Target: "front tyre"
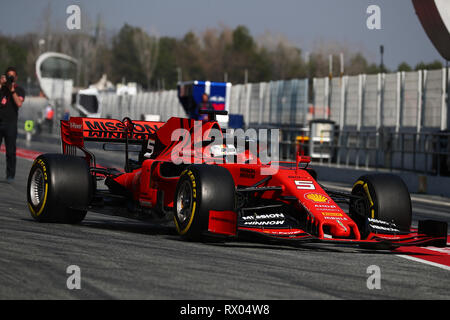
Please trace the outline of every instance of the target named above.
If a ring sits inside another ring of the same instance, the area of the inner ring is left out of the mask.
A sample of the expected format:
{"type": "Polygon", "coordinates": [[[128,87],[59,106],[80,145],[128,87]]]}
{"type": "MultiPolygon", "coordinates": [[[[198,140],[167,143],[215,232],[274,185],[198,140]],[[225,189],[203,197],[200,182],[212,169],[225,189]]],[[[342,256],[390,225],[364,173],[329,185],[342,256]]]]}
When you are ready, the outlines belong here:
{"type": "Polygon", "coordinates": [[[350,213],[352,217],[358,225],[362,234],[368,234],[370,231],[383,233],[410,232],[412,216],[412,209],[410,195],[406,185],[400,177],[390,174],[368,174],[360,177],[353,186],[352,194],[361,197],[362,200],[352,200],[350,203],[350,213]]]}
{"type": "Polygon", "coordinates": [[[192,165],[182,172],[177,185],[174,198],[174,220],[178,233],[184,238],[195,241],[202,240],[208,229],[209,218],[210,210],[225,211],[233,211],[235,206],[235,186],[233,178],[229,172],[224,168],[219,166],[201,164],[203,165],[192,165]]]}
{"type": "Polygon", "coordinates": [[[40,222],[55,222],[73,224],[81,222],[84,218],[93,193],[93,181],[89,172],[89,167],[84,159],[77,157],[60,154],[45,154],[38,157],[34,162],[30,170],[27,186],[27,197],[28,207],[33,218],[40,222]]]}

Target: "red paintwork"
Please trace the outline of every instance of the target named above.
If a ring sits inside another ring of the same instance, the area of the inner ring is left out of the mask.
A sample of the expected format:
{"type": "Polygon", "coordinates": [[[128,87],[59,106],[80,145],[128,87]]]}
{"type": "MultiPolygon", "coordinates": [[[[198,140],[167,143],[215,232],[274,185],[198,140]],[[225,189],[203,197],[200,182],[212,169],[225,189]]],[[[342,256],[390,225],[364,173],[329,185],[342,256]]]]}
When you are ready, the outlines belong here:
{"type": "MultiPolygon", "coordinates": [[[[261,193],[261,199],[272,199],[291,204],[293,200],[283,200],[283,197],[294,197],[298,200],[293,203],[294,208],[306,216],[306,231],[298,228],[286,229],[262,228],[237,228],[237,212],[210,211],[209,232],[234,236],[238,230],[258,232],[280,238],[299,239],[319,239],[323,241],[346,243],[376,243],[383,241],[399,244],[419,244],[430,240],[429,237],[413,232],[405,236],[377,234],[370,234],[366,239],[362,239],[356,223],[339,207],[306,170],[299,168],[299,164],[307,164],[311,161],[310,157],[298,155],[295,163],[284,162],[272,163],[271,165],[279,164],[279,168],[269,181],[257,187],[281,186],[283,190],[274,190],[261,193]]],[[[210,139],[214,129],[221,130],[216,121],[197,121],[173,117],[165,123],[161,122],[138,121],[134,122],[140,129],[127,136],[130,141],[154,139],[159,148],[153,158],[143,161],[141,168],[128,173],[124,173],[116,177],[115,181],[131,191],[135,200],[145,207],[154,208],[158,202],[159,191],[162,191],[164,207],[172,207],[178,176],[166,177],[161,173],[161,165],[173,162],[173,157],[194,163],[204,163],[211,164],[218,159],[207,155],[209,146],[203,147],[202,142],[210,139]],[[172,134],[178,129],[185,129],[185,136],[174,142],[172,134]]],[[[73,146],[83,150],[85,140],[108,141],[124,141],[126,136],[124,124],[117,120],[74,117],[67,121],[61,121],[61,134],[63,145],[63,152],[67,154],[68,146],[73,146]]],[[[268,176],[261,175],[261,169],[270,165],[263,165],[256,156],[247,151],[237,156],[238,163],[221,163],[216,165],[224,167],[231,173],[236,186],[252,186],[268,176]],[[248,159],[255,160],[252,164],[242,164],[248,159]]],[[[89,154],[85,151],[86,161],[92,161],[89,154]]]]}
{"type": "Polygon", "coordinates": [[[220,211],[210,210],[209,215],[208,231],[212,233],[226,235],[231,236],[236,235],[237,231],[237,214],[233,211],[220,211]]]}

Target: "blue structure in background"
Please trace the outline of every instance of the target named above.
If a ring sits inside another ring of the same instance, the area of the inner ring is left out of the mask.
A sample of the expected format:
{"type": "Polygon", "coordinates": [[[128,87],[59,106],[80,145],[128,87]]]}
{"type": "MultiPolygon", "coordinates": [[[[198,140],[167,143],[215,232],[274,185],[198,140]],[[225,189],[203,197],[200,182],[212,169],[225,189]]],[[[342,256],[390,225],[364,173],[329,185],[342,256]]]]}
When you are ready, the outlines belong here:
{"type": "Polygon", "coordinates": [[[236,129],[240,128],[244,128],[244,119],[243,115],[239,114],[229,114],[229,119],[228,128],[232,128],[236,129]]]}
{"type": "Polygon", "coordinates": [[[204,116],[199,114],[199,110],[206,109],[210,109],[220,111],[229,111],[229,99],[231,91],[231,83],[202,81],[189,81],[178,83],[177,90],[178,88],[178,98],[189,118],[199,120],[204,116]],[[202,97],[205,92],[210,98],[206,106],[202,101],[202,97]]]}

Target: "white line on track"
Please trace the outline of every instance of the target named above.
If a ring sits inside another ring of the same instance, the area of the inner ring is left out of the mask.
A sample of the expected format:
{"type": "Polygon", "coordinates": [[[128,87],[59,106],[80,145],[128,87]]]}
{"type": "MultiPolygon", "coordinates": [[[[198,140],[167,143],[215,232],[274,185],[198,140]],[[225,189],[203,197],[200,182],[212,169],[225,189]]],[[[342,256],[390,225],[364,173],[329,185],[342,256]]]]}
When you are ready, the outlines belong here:
{"type": "Polygon", "coordinates": [[[429,265],[437,267],[445,270],[450,271],[450,266],[445,265],[429,261],[418,258],[412,256],[406,255],[398,255],[396,256],[400,257],[414,261],[429,265]]]}

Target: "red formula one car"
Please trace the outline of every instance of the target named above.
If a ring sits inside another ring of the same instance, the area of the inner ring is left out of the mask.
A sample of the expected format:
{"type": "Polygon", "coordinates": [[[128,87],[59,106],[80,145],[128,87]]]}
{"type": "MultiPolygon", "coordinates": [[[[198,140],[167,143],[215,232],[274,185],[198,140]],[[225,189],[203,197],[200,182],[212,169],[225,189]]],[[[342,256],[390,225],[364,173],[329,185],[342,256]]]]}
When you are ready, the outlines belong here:
{"type": "Polygon", "coordinates": [[[62,154],[44,154],[35,159],[29,174],[27,190],[29,210],[34,219],[44,222],[80,223],[90,211],[144,220],[149,219],[156,221],[173,220],[177,231],[184,238],[203,241],[216,237],[229,238],[243,235],[262,236],[270,240],[293,242],[320,242],[359,245],[363,247],[388,249],[406,245],[423,245],[446,246],[448,224],[432,220],[420,221],[416,230],[411,228],[411,200],[406,186],[398,176],[387,174],[362,175],[355,183],[350,194],[324,188],[317,180],[315,171],[308,167],[310,157],[298,156],[296,162],[274,161],[264,164],[257,153],[263,148],[258,143],[256,154],[251,150],[249,139],[242,143],[235,137],[233,145],[217,143],[217,132],[223,132],[215,118],[216,112],[206,112],[210,120],[200,121],[174,117],[165,122],[136,121],[73,117],[61,123],[62,154]],[[124,146],[125,160],[124,170],[99,166],[93,153],[86,149],[85,141],[103,142],[103,147],[112,144],[124,146]],[[129,159],[129,150],[138,148],[139,159],[129,159]],[[202,133],[199,138],[189,138],[199,127],[202,133]],[[275,165],[277,169],[269,175],[263,170],[275,165]],[[215,130],[215,139],[209,134],[215,130]]]}

